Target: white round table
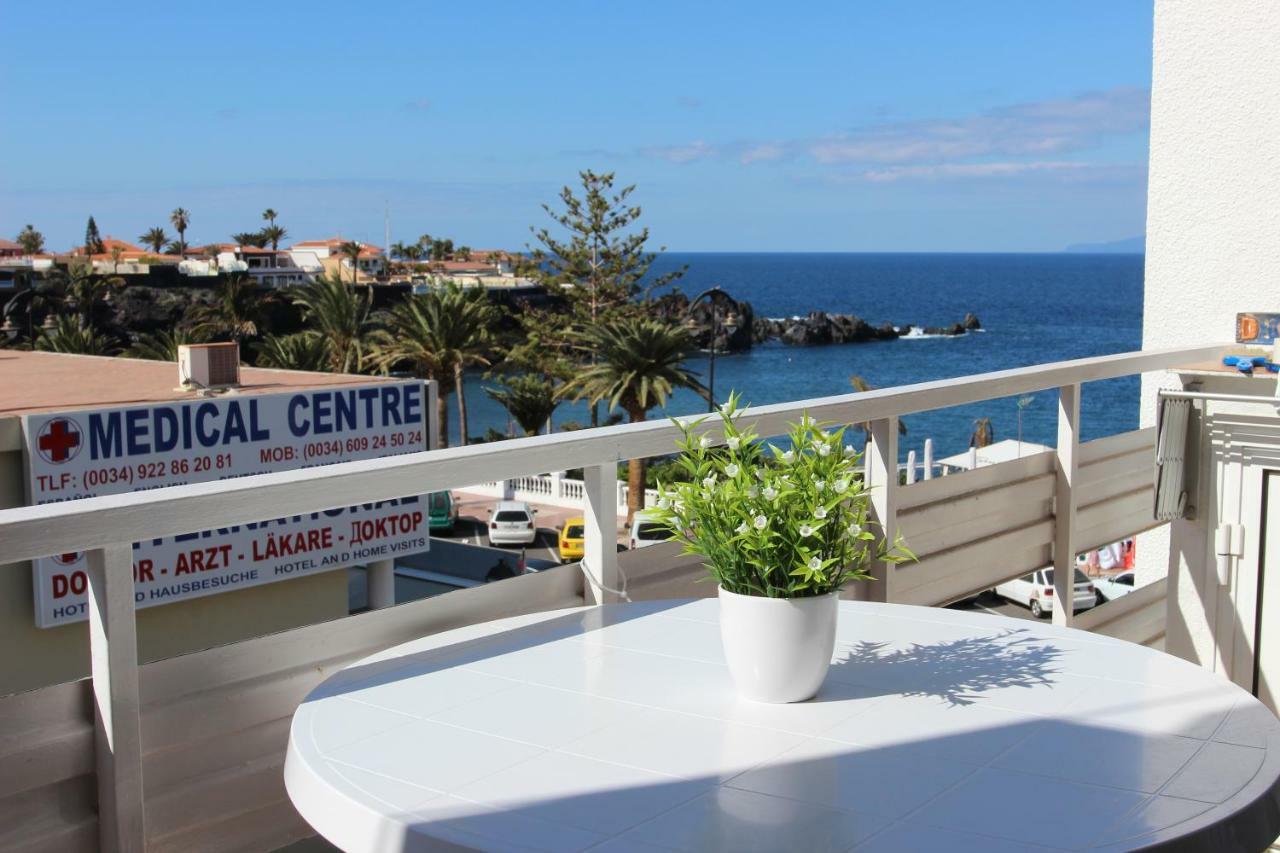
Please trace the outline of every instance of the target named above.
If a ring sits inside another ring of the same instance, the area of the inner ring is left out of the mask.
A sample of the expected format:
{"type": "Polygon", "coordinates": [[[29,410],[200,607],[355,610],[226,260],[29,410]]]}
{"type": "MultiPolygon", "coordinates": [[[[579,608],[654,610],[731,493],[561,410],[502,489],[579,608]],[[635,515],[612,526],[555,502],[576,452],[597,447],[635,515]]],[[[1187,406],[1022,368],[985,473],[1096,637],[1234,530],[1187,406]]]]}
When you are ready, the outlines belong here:
{"type": "Polygon", "coordinates": [[[942,609],[842,602],[835,660],[822,692],[812,701],[779,707],[737,700],[722,659],[715,599],[578,608],[506,619],[423,638],[351,665],[315,689],[294,715],[285,768],[286,789],[302,816],[324,837],[347,852],[451,849],[592,851],[723,850],[995,851],[1065,849],[1260,850],[1280,832],[1280,722],[1248,693],[1189,663],[1132,644],[1044,624],[942,609]]]}

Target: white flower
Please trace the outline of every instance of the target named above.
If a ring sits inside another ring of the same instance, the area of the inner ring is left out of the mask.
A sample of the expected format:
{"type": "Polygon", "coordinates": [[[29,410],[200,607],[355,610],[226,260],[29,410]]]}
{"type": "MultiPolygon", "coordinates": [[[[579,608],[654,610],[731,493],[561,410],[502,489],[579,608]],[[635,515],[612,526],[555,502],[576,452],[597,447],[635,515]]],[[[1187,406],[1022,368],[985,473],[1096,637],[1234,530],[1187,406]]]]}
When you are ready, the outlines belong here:
{"type": "Polygon", "coordinates": [[[756,516],[753,521],[754,527],[758,530],[762,530],[766,527],[768,522],[766,517],[762,514],[756,516]]]}
{"type": "Polygon", "coordinates": [[[847,479],[840,479],[835,484],[835,489],[838,493],[842,493],[848,490],[851,482],[847,479]]]}
{"type": "Polygon", "coordinates": [[[799,532],[802,537],[807,537],[811,536],[814,532],[814,528],[807,524],[802,524],[799,529],[799,532]]]}
{"type": "Polygon", "coordinates": [[[852,522],[848,527],[848,532],[850,536],[857,536],[861,533],[863,528],[856,522],[852,522]]]}
{"type": "Polygon", "coordinates": [[[818,448],[818,454],[822,457],[826,457],[830,455],[831,451],[831,447],[826,443],[819,443],[818,448]]]}
{"type": "Polygon", "coordinates": [[[813,556],[808,563],[808,568],[812,571],[817,571],[821,569],[822,565],[822,560],[817,556],[813,556]]]}
{"type": "Polygon", "coordinates": [[[754,499],[758,497],[760,493],[759,488],[753,485],[748,488],[747,493],[748,497],[754,499]]]}
{"type": "Polygon", "coordinates": [[[855,456],[856,452],[852,445],[845,445],[844,449],[844,453],[846,457],[851,457],[855,456]]]}
{"type": "Polygon", "coordinates": [[[699,438],[699,446],[704,449],[709,447],[711,443],[711,439],[705,435],[699,438]]]}
{"type": "Polygon", "coordinates": [[[814,514],[815,518],[819,520],[827,518],[828,512],[826,508],[822,506],[819,506],[815,509],[814,514]]]}
{"type": "Polygon", "coordinates": [[[726,442],[728,447],[732,450],[736,450],[740,447],[741,440],[738,436],[732,436],[727,438],[726,442]]]}
{"type": "Polygon", "coordinates": [[[743,534],[747,532],[749,528],[745,522],[742,522],[736,529],[735,527],[735,532],[739,534],[743,534]]]}
{"type": "Polygon", "coordinates": [[[756,467],[754,470],[756,477],[763,480],[766,474],[765,470],[760,467],[756,467]]]}
{"type": "Polygon", "coordinates": [[[659,498],[658,504],[658,508],[663,509],[668,509],[670,506],[670,502],[666,496],[659,498]]]}
{"type": "Polygon", "coordinates": [[[740,472],[739,466],[733,463],[731,463],[725,467],[725,474],[729,477],[736,477],[740,472]]]}
{"type": "Polygon", "coordinates": [[[823,480],[817,480],[814,484],[818,493],[824,490],[826,486],[826,482],[823,480]]]}
{"type": "Polygon", "coordinates": [[[795,454],[793,450],[786,450],[780,457],[782,462],[789,464],[793,462],[795,458],[795,454]]]}
{"type": "Polygon", "coordinates": [[[771,501],[775,499],[778,495],[777,490],[770,486],[764,489],[763,494],[766,499],[771,501]]]}
{"type": "Polygon", "coordinates": [[[703,479],[702,483],[705,489],[710,489],[716,484],[716,479],[714,474],[703,479]]]}

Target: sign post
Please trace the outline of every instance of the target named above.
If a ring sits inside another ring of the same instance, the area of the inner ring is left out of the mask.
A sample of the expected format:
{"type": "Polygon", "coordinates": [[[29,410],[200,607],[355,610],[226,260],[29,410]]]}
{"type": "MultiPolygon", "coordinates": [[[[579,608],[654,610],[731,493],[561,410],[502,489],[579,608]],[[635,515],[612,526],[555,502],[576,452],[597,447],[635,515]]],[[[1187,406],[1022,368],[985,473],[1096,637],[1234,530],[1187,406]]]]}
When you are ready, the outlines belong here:
{"type": "MultiPolygon", "coordinates": [[[[279,394],[229,395],[149,405],[24,416],[23,426],[27,456],[29,502],[33,505],[422,451],[430,432],[427,388],[419,380],[356,386],[333,386],[279,394]]],[[[339,506],[326,511],[133,543],[135,606],[143,608],[345,567],[353,563],[383,561],[429,549],[427,506],[415,496],[373,504],[339,506]]],[[[37,625],[44,628],[87,618],[87,565],[84,553],[70,553],[33,561],[37,625]]]]}

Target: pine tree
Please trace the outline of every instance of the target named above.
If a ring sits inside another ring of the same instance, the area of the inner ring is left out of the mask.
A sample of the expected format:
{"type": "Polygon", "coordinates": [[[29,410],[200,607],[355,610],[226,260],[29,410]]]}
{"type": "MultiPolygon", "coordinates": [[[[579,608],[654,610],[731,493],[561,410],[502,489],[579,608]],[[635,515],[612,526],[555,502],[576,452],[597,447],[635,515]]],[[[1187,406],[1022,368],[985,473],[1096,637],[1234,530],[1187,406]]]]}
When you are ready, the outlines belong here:
{"type": "MultiPolygon", "coordinates": [[[[565,233],[560,237],[547,228],[530,228],[539,246],[531,249],[531,259],[522,271],[554,292],[562,292],[569,301],[568,324],[561,327],[562,345],[567,349],[586,350],[593,365],[598,359],[588,331],[609,320],[634,313],[635,299],[647,300],[651,292],[682,277],[684,268],[656,277],[648,276],[657,253],[646,251],[649,234],[647,227],[628,232],[641,216],[641,208],[630,201],[635,185],[614,190],[615,174],[580,171],[581,198],[567,185],[560,192],[561,211],[544,204],[544,210],[565,233]]],[[[549,317],[530,313],[524,328],[544,328],[549,317]]],[[[600,422],[597,407],[592,403],[591,422],[594,427],[600,422]]]]}
{"type": "Polygon", "coordinates": [[[92,215],[88,219],[86,230],[84,250],[87,255],[105,254],[105,247],[101,238],[98,227],[92,215]]]}

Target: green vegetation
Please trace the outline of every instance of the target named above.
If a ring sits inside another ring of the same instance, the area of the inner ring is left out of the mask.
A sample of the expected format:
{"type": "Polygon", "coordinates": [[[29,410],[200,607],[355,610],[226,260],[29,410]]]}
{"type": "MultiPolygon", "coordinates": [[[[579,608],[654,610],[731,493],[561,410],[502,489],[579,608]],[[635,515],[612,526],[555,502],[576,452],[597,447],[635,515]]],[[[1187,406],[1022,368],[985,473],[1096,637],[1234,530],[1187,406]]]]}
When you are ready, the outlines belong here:
{"type": "Polygon", "coordinates": [[[805,417],[791,428],[787,449],[763,444],[754,430],[740,428],[738,398],[733,394],[720,413],[722,437],[699,425],[682,428],[679,462],[688,479],[662,490],[656,515],[688,553],[704,556],[709,573],[724,589],[737,594],[784,598],[819,596],[834,592],[852,580],[869,578],[872,562],[896,563],[915,558],[900,539],[877,536],[868,517],[870,493],[863,480],[860,455],[844,451],[843,428],[834,429],[805,417]],[[712,436],[725,442],[725,450],[711,449],[712,436]]]}
{"type": "MultiPolygon", "coordinates": [[[[585,329],[584,336],[596,360],[583,368],[560,389],[561,396],[587,400],[594,404],[603,401],[626,412],[631,422],[643,422],[652,408],[664,405],[675,388],[690,388],[706,396],[709,392],[683,364],[694,348],[687,329],[651,319],[623,315],[585,329]]],[[[629,460],[628,521],[643,505],[645,458],[629,460]]]]}
{"type": "MultiPolygon", "coordinates": [[[[446,424],[452,399],[465,444],[470,428],[464,378],[468,369],[487,368],[494,385],[485,390],[528,435],[544,430],[563,399],[589,400],[592,425],[644,419],[680,386],[704,392],[695,375],[683,366],[692,346],[687,329],[657,318],[650,291],[678,279],[682,271],[654,278],[649,275],[656,253],[648,251],[648,231],[639,224],[641,211],[632,198],[634,186],[616,187],[614,174],[582,171],[577,185],[564,187],[555,205],[545,205],[552,224],[531,230],[536,247],[526,259],[514,258],[519,272],[544,284],[552,298],[546,307],[496,308],[483,288],[465,288],[448,281],[374,307],[374,289],[361,283],[360,258],[368,246],[349,240],[337,249],[352,275],[341,268],[306,285],[281,292],[264,292],[246,275],[222,275],[215,290],[158,295],[156,289],[123,290],[123,280],[98,274],[89,264],[79,264],[38,279],[14,315],[28,332],[13,345],[68,352],[123,352],[132,357],[173,360],[182,344],[209,341],[237,341],[245,361],[276,368],[417,376],[438,382],[438,418],[446,424]],[[170,325],[157,327],[157,317],[177,317],[170,325]]],[[[389,255],[402,262],[469,260],[474,250],[445,237],[423,234],[415,241],[394,243],[389,255]]],[[[191,212],[179,206],[170,212],[167,226],[152,226],[137,239],[152,252],[187,256],[191,212]]],[[[262,227],[230,235],[238,245],[277,248],[288,235],[273,208],[261,212],[262,227]]],[[[645,460],[630,463],[633,511],[644,494],[645,460]]],[[[43,237],[29,224],[18,237],[26,252],[43,250],[43,237]]],[[[86,227],[86,250],[103,255],[103,240],[91,216],[86,227]]],[[[219,255],[218,243],[203,249],[212,261],[219,255]]]]}
{"type": "Polygon", "coordinates": [[[140,235],[139,242],[146,246],[150,247],[152,251],[158,254],[162,251],[165,245],[169,242],[169,238],[163,227],[156,226],[152,228],[140,235]]]}
{"type": "Polygon", "coordinates": [[[520,374],[505,379],[498,388],[484,388],[486,394],[501,405],[528,436],[535,435],[547,426],[559,402],[554,385],[542,377],[531,374],[520,374]]]}
{"type": "Polygon", "coordinates": [[[416,375],[439,382],[438,413],[442,427],[439,431],[441,447],[447,446],[447,405],[446,392],[452,389],[457,399],[461,440],[464,445],[468,437],[464,381],[464,368],[474,365],[488,365],[490,361],[486,354],[492,342],[491,326],[497,314],[482,289],[464,290],[451,283],[442,288],[408,296],[385,315],[383,328],[373,334],[373,362],[386,373],[406,365],[416,375]]]}
{"type": "Polygon", "coordinates": [[[22,248],[24,255],[33,255],[42,253],[44,250],[44,238],[41,232],[37,231],[32,224],[27,224],[23,229],[16,237],[16,241],[22,248]]]}
{"type": "Polygon", "coordinates": [[[110,340],[91,327],[87,328],[81,326],[76,317],[69,315],[63,315],[56,318],[51,328],[44,329],[42,336],[35,341],[35,349],[41,351],[71,354],[108,356],[116,354],[118,347],[110,340]]]}
{"type": "Polygon", "coordinates": [[[105,254],[105,247],[100,235],[98,227],[93,216],[89,216],[85,234],[84,251],[86,255],[105,254]]]}
{"type": "Polygon", "coordinates": [[[367,290],[361,291],[347,287],[338,276],[322,276],[314,282],[297,289],[293,294],[293,304],[302,309],[304,323],[310,328],[304,333],[316,336],[323,340],[328,356],[327,369],[339,373],[360,372],[364,367],[367,349],[373,327],[371,320],[371,297],[367,290]]]}

